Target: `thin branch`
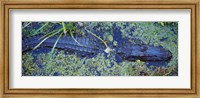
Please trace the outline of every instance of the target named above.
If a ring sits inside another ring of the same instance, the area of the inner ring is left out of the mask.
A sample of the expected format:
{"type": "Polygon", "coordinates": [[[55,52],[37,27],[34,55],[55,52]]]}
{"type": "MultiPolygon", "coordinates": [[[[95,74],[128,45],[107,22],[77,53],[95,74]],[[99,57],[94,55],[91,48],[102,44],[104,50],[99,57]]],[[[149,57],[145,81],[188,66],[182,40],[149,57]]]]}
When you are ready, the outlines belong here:
{"type": "Polygon", "coordinates": [[[95,34],[90,31],[85,27],[85,30],[89,33],[97,38],[103,42],[103,43],[106,47],[107,49],[108,47],[108,46],[106,42],[107,41],[105,41],[101,38],[95,34]]]}

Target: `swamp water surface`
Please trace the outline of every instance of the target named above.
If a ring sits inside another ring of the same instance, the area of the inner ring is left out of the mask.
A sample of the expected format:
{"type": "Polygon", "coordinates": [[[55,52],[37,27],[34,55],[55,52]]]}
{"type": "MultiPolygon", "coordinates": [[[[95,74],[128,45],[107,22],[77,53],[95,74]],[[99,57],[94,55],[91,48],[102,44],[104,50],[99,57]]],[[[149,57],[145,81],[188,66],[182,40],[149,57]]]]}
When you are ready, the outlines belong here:
{"type": "Polygon", "coordinates": [[[22,41],[22,75],[25,76],[153,76],[177,76],[178,70],[178,63],[177,55],[178,49],[178,23],[174,22],[22,22],[22,36],[23,34],[22,41]]]}

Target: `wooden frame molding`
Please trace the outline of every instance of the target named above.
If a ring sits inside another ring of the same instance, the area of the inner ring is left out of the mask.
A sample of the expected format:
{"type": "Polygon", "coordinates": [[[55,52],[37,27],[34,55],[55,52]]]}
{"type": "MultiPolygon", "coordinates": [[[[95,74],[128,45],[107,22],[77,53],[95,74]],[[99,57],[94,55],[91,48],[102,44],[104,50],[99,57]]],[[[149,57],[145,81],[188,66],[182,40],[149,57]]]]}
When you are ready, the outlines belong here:
{"type": "Polygon", "coordinates": [[[138,2],[140,1],[126,0],[125,1],[119,0],[99,0],[95,1],[89,0],[81,1],[83,0],[68,0],[66,1],[59,1],[55,2],[51,1],[36,1],[32,2],[24,1],[3,1],[1,6],[2,10],[2,16],[1,14],[2,24],[1,22],[2,31],[0,34],[2,41],[0,44],[2,56],[0,57],[2,60],[0,63],[1,74],[2,78],[0,80],[2,80],[1,86],[3,96],[22,96],[26,95],[30,96],[39,95],[52,95],[73,96],[81,95],[82,96],[97,95],[101,96],[106,95],[110,95],[114,96],[117,95],[121,95],[132,96],[130,95],[139,96],[181,96],[183,97],[188,96],[199,97],[199,86],[200,68],[199,63],[200,65],[199,50],[200,43],[199,28],[199,0],[195,1],[165,1],[167,0],[161,1],[144,1],[138,2]],[[12,9],[175,9],[173,10],[180,9],[190,9],[191,11],[191,68],[191,89],[105,89],[49,89],[10,89],[9,86],[9,29],[9,10],[12,9]]]}

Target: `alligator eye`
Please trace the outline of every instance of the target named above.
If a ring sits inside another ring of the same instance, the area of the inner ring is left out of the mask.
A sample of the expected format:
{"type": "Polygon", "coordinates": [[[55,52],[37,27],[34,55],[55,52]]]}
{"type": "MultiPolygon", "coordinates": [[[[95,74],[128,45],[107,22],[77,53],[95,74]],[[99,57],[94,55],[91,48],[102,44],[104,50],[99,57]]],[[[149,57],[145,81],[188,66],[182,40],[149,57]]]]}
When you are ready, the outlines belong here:
{"type": "Polygon", "coordinates": [[[147,50],[147,47],[145,46],[141,46],[141,52],[143,52],[147,50]]]}

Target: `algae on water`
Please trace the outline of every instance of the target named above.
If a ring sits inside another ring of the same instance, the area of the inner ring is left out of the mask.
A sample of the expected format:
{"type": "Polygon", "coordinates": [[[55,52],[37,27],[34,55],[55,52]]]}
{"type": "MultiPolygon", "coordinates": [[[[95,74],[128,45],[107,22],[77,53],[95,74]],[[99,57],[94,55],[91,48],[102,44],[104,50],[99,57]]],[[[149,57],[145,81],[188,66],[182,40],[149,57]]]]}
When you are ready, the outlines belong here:
{"type": "Polygon", "coordinates": [[[88,35],[87,30],[93,33],[102,40],[97,39],[104,47],[106,52],[102,53],[99,53],[92,57],[80,57],[75,54],[71,53],[68,54],[65,50],[60,50],[56,48],[52,51],[52,49],[47,49],[42,52],[36,49],[35,51],[27,52],[22,52],[22,75],[25,76],[178,76],[178,22],[23,22],[22,25],[22,39],[33,37],[40,34],[47,35],[52,34],[60,30],[59,34],[66,32],[61,36],[69,36],[74,38],[74,41],[76,41],[76,37],[83,37],[88,35]],[[120,62],[116,61],[117,57],[114,48],[123,45],[121,39],[125,39],[134,44],[142,44],[151,45],[156,47],[161,46],[172,53],[172,57],[169,61],[157,62],[150,62],[138,60],[133,61],[123,60],[120,62]],[[63,29],[63,23],[64,23],[65,29],[63,29]]]}

